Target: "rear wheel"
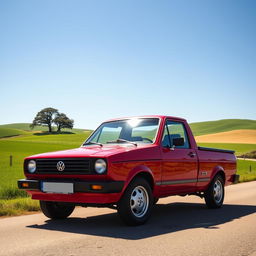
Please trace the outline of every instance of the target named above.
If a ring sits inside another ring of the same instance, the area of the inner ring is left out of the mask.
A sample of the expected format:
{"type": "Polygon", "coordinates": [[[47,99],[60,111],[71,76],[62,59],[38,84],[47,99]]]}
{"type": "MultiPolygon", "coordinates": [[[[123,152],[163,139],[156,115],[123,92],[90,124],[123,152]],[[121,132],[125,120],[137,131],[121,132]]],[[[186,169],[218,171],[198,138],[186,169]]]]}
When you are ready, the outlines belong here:
{"type": "Polygon", "coordinates": [[[71,215],[75,207],[74,205],[70,204],[56,202],[46,201],[40,201],[40,205],[41,209],[45,216],[52,219],[62,219],[66,218],[70,215],[71,215]]]}
{"type": "Polygon", "coordinates": [[[153,204],[152,190],[150,186],[146,180],[142,178],[136,178],[127,188],[117,206],[118,212],[121,218],[126,224],[131,225],[140,225],[146,222],[150,216],[153,204]]]}
{"type": "Polygon", "coordinates": [[[204,195],[206,204],[208,207],[209,208],[220,208],[223,204],[225,191],[224,193],[224,181],[222,176],[217,174],[209,186],[207,190],[204,195]]]}

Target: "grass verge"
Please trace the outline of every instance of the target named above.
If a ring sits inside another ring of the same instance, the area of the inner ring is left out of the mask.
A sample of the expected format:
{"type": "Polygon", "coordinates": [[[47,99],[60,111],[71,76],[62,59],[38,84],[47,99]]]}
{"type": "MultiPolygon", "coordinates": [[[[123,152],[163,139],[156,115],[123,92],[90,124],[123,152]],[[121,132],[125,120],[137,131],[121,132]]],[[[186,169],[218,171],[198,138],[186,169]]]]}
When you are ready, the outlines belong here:
{"type": "Polygon", "coordinates": [[[241,160],[237,160],[237,174],[241,175],[240,176],[239,182],[243,182],[256,180],[256,161],[241,160]]]}
{"type": "Polygon", "coordinates": [[[23,214],[28,212],[32,212],[39,211],[40,209],[39,202],[36,200],[31,200],[33,199],[26,197],[28,198],[20,198],[5,200],[0,200],[0,216],[15,216],[23,214]]]}
{"type": "Polygon", "coordinates": [[[6,187],[1,189],[0,192],[0,199],[9,200],[9,199],[22,198],[29,197],[29,195],[23,190],[21,190],[16,187],[10,186],[12,187],[6,187]]]}

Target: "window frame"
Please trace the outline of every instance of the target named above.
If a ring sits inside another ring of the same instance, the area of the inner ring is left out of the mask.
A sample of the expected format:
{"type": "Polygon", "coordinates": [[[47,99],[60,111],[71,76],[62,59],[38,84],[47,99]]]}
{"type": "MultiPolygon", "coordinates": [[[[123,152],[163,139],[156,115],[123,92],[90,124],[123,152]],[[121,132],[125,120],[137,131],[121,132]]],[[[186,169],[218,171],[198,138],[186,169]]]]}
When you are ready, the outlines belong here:
{"type": "MultiPolygon", "coordinates": [[[[98,134],[101,134],[102,130],[104,124],[109,123],[121,121],[127,121],[132,119],[134,118],[132,116],[131,118],[118,119],[114,120],[106,121],[100,124],[91,134],[83,143],[81,146],[82,147],[84,147],[86,143],[90,141],[93,136],[100,130],[100,133],[98,134]]],[[[147,143],[150,145],[155,144],[157,141],[158,136],[162,121],[160,117],[134,117],[135,118],[140,119],[157,119],[158,121],[157,129],[155,135],[154,139],[152,143],[147,143]]],[[[104,145],[106,145],[105,143],[104,145]]],[[[98,138],[99,140],[99,137],[98,138]]]]}
{"type": "Polygon", "coordinates": [[[191,145],[189,136],[188,135],[186,127],[182,121],[178,121],[167,119],[165,122],[162,136],[161,141],[161,145],[163,148],[162,141],[163,143],[163,139],[165,132],[165,128],[167,129],[168,137],[170,147],[170,149],[172,145],[172,149],[173,148],[170,138],[170,132],[168,126],[168,122],[176,123],[181,124],[184,130],[184,136],[185,134],[184,142],[186,137],[188,143],[188,147],[173,147],[176,149],[191,149],[191,145]]]}

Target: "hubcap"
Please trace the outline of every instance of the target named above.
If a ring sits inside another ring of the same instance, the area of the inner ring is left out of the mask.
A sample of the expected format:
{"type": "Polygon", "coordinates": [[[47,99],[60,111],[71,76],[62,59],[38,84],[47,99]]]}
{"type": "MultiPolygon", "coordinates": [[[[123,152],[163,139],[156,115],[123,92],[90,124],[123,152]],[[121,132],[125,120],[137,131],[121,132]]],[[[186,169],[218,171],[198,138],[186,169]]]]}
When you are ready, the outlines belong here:
{"type": "Polygon", "coordinates": [[[136,186],[138,187],[135,187],[131,194],[130,202],[130,206],[133,213],[136,217],[143,217],[146,213],[148,209],[149,203],[149,197],[147,191],[144,187],[140,186],[136,186]]]}
{"type": "Polygon", "coordinates": [[[216,182],[214,184],[213,192],[215,201],[216,203],[220,203],[223,197],[223,188],[222,184],[220,180],[216,180],[216,182]]]}

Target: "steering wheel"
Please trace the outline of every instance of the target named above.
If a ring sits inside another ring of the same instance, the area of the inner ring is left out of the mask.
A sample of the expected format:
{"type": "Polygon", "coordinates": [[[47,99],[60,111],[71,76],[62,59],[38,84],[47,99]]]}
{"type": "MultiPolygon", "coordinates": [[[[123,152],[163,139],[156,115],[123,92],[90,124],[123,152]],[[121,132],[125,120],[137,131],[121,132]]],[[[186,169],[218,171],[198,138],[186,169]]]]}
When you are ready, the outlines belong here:
{"type": "Polygon", "coordinates": [[[153,141],[151,139],[147,138],[142,138],[142,140],[145,140],[151,142],[149,143],[153,143],[153,141]]]}

